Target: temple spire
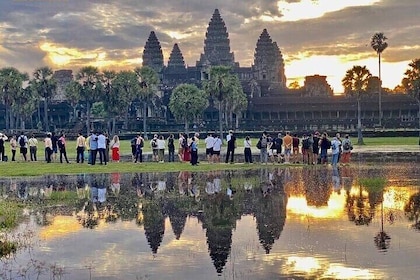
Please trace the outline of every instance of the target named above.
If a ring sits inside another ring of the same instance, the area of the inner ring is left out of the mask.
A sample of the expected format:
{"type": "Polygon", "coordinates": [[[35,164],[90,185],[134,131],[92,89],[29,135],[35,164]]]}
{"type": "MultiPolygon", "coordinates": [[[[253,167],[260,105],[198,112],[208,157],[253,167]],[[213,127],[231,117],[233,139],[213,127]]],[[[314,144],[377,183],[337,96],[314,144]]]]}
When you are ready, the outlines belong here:
{"type": "Polygon", "coordinates": [[[230,52],[230,44],[229,35],[227,29],[218,9],[215,10],[209,23],[206,34],[206,37],[204,41],[204,54],[201,54],[200,61],[196,63],[199,66],[207,65],[209,64],[212,66],[218,65],[233,66],[235,64],[233,52],[230,52]]]}
{"type": "Polygon", "coordinates": [[[164,65],[163,56],[163,55],[160,43],[154,31],[151,31],[151,32],[147,41],[144,48],[143,53],[142,60],[143,58],[143,66],[148,66],[154,69],[157,73],[161,72],[162,69],[164,65]]]}
{"type": "Polygon", "coordinates": [[[281,88],[286,88],[286,79],[284,71],[284,61],[280,50],[276,42],[273,42],[267,30],[268,29],[264,29],[261,34],[257,42],[254,57],[254,64],[253,66],[254,70],[255,78],[260,81],[266,81],[272,83],[274,83],[276,87],[281,88]]]}

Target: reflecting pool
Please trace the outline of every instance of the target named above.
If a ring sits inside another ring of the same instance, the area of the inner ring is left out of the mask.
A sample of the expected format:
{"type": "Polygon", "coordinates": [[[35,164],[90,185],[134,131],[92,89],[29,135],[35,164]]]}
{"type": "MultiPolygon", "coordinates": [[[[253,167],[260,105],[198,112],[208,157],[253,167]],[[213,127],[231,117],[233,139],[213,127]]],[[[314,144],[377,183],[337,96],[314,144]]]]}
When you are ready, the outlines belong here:
{"type": "Polygon", "coordinates": [[[30,178],[0,178],[0,193],[2,199],[25,202],[26,217],[15,231],[7,234],[7,238],[16,240],[22,246],[15,254],[1,259],[0,279],[414,279],[418,278],[420,253],[420,172],[415,164],[405,163],[399,164],[389,164],[342,167],[336,169],[321,166],[309,167],[264,167],[258,170],[238,171],[214,171],[206,173],[181,172],[177,173],[140,173],[86,174],[62,176],[55,175],[30,178]]]}

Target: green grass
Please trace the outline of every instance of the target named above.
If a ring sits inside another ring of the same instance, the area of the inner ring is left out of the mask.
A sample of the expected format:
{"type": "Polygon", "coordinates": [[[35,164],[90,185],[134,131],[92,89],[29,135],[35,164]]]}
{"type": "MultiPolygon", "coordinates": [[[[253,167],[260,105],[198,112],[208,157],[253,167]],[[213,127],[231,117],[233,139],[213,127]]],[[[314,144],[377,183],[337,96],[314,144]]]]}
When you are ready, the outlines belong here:
{"type": "Polygon", "coordinates": [[[0,201],[0,228],[1,230],[6,229],[11,229],[15,227],[19,222],[23,212],[23,207],[18,203],[7,201],[0,201]]]}
{"type": "MultiPolygon", "coordinates": [[[[418,145],[419,141],[419,137],[367,137],[369,138],[364,138],[365,145],[370,146],[392,145],[418,145]]],[[[357,142],[357,138],[353,138],[352,140],[353,142],[357,142]]]]}

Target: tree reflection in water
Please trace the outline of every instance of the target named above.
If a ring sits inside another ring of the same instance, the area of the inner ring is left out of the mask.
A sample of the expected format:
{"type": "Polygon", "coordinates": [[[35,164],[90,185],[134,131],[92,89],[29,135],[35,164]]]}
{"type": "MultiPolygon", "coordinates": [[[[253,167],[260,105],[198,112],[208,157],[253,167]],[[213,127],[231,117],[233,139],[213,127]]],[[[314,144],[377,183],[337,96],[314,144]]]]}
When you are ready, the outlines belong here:
{"type": "MultiPolygon", "coordinates": [[[[175,173],[92,174],[81,174],[74,177],[51,175],[31,181],[31,188],[36,188],[28,191],[28,183],[23,179],[10,183],[0,182],[2,196],[14,197],[38,203],[36,209],[38,225],[46,226],[51,223],[51,216],[62,214],[70,216],[75,212],[80,223],[84,228],[95,229],[102,223],[114,223],[119,220],[126,221],[133,221],[143,229],[152,253],[157,254],[165,233],[165,221],[168,217],[176,241],[181,239],[188,217],[197,218],[205,232],[209,255],[218,274],[222,274],[231,253],[233,231],[243,215],[254,216],[259,242],[267,255],[272,252],[275,242],[279,240],[286,223],[287,204],[291,195],[305,198],[308,206],[316,208],[326,207],[334,191],[340,192],[342,182],[346,203],[342,209],[347,211],[349,220],[356,225],[369,225],[372,221],[376,208],[381,206],[381,230],[375,237],[375,244],[379,250],[388,250],[390,243],[390,238],[383,228],[383,206],[384,188],[373,188],[359,178],[370,174],[357,174],[347,166],[336,170],[317,166],[300,168],[280,168],[266,167],[258,170],[238,171],[213,171],[205,173],[193,173],[186,171],[175,173]],[[51,201],[51,194],[64,191],[74,192],[77,199],[75,203],[62,203],[54,209],[44,201],[51,201]],[[354,185],[353,180],[359,183],[354,185]]],[[[404,209],[409,220],[414,222],[413,228],[419,229],[420,201],[420,193],[411,196],[404,209]]]]}

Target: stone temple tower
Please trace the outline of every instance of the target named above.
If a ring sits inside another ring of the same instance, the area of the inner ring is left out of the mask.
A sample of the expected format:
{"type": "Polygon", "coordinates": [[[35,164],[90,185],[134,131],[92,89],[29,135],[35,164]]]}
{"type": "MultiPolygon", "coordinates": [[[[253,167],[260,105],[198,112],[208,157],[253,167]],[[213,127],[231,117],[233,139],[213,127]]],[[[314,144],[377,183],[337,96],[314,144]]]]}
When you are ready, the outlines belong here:
{"type": "Polygon", "coordinates": [[[201,54],[200,59],[197,63],[197,66],[214,66],[218,65],[231,66],[235,66],[234,53],[230,51],[230,42],[229,37],[225,23],[221,17],[218,9],[215,10],[209,23],[206,34],[206,37],[204,41],[204,54],[201,54]]]}
{"type": "Polygon", "coordinates": [[[147,41],[144,48],[142,57],[143,61],[142,65],[144,66],[148,66],[152,68],[158,73],[162,71],[164,64],[163,55],[160,43],[156,36],[155,32],[153,31],[152,30],[147,41]]]}
{"type": "Polygon", "coordinates": [[[272,40],[269,34],[265,28],[259,38],[256,47],[254,57],[254,63],[252,67],[254,74],[254,78],[261,84],[266,84],[271,89],[282,89],[286,88],[286,79],[284,67],[284,61],[280,50],[276,42],[272,42],[272,40]]]}
{"type": "Polygon", "coordinates": [[[165,76],[166,76],[168,80],[186,80],[187,70],[185,63],[184,58],[178,44],[174,44],[173,48],[170,55],[168,62],[168,64],[165,70],[165,76]]]}

